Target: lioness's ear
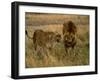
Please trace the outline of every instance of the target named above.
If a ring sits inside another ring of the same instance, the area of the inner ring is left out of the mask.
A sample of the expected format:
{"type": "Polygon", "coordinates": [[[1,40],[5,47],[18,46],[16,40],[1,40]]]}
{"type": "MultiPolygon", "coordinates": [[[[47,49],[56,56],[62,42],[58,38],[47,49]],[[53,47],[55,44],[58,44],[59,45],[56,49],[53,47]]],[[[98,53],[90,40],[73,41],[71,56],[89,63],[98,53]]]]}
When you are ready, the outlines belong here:
{"type": "Polygon", "coordinates": [[[55,33],[55,35],[58,35],[59,34],[56,30],[55,33]]]}

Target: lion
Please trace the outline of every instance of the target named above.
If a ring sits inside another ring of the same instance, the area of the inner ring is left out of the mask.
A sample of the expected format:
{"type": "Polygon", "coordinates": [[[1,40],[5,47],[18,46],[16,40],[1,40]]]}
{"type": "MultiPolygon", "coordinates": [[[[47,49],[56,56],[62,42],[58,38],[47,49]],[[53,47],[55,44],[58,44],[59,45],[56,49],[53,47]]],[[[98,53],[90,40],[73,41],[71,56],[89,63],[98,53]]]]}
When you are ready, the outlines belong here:
{"type": "Polygon", "coordinates": [[[28,35],[28,38],[32,39],[33,41],[34,48],[37,53],[40,53],[47,54],[47,52],[52,50],[54,47],[56,43],[60,42],[61,38],[61,35],[57,33],[52,32],[44,31],[40,29],[36,30],[35,29],[33,36],[34,37],[30,37],[28,34],[27,30],[26,32],[25,30],[27,37],[28,35]]]}
{"type": "Polygon", "coordinates": [[[76,41],[77,37],[77,28],[75,24],[71,21],[67,21],[69,22],[63,24],[63,41],[66,52],[67,53],[68,53],[68,49],[71,48],[72,48],[73,51],[77,43],[77,39],[76,41]]]}

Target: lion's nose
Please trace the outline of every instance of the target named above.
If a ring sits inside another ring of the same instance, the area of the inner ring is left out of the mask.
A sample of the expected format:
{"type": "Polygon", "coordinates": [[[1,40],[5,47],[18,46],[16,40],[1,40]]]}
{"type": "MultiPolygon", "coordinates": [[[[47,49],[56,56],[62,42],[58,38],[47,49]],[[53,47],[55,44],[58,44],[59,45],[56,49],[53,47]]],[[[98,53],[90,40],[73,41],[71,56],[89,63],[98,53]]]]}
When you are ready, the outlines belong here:
{"type": "Polygon", "coordinates": [[[57,39],[57,42],[60,42],[60,39],[57,39]]]}

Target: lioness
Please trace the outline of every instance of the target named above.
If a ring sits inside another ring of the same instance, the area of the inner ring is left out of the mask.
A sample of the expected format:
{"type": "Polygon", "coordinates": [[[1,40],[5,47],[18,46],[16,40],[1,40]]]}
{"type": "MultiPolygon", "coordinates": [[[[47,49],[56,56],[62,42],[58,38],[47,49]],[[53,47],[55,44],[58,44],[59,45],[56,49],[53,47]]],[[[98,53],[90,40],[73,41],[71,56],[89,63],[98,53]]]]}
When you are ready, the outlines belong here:
{"type": "Polygon", "coordinates": [[[25,31],[27,36],[31,39],[33,40],[34,48],[37,52],[38,53],[45,53],[43,54],[47,53],[48,50],[52,50],[56,43],[60,42],[61,38],[61,35],[59,34],[57,34],[53,32],[48,32],[38,29],[37,31],[36,29],[33,35],[33,37],[31,37],[29,36],[27,31],[25,31]]]}

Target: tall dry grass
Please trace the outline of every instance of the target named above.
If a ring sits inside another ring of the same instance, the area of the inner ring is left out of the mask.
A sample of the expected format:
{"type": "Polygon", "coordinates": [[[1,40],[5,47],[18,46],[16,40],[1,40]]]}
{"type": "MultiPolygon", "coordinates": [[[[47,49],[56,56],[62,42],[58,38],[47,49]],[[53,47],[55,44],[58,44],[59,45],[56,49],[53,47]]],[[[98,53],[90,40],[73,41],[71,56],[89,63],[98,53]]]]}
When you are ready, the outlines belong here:
{"type": "Polygon", "coordinates": [[[29,37],[25,36],[25,62],[26,68],[45,67],[49,67],[66,66],[73,66],[84,65],[88,65],[89,63],[89,18],[88,16],[76,15],[61,15],[57,14],[59,15],[51,14],[53,15],[47,14],[38,14],[30,13],[26,13],[26,29],[24,30],[27,30],[30,37],[32,37],[34,33],[34,32],[36,29],[40,29],[44,31],[48,31],[57,32],[62,35],[63,22],[70,20],[72,20],[76,25],[78,29],[77,36],[77,44],[74,50],[73,49],[69,49],[69,53],[68,55],[65,51],[64,45],[62,40],[61,42],[56,44],[51,51],[48,51],[48,54],[42,53],[36,53],[36,50],[35,52],[34,47],[33,40],[28,38],[29,37]]]}

